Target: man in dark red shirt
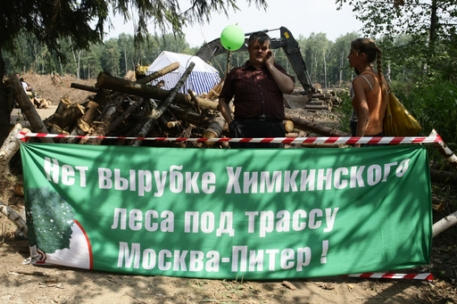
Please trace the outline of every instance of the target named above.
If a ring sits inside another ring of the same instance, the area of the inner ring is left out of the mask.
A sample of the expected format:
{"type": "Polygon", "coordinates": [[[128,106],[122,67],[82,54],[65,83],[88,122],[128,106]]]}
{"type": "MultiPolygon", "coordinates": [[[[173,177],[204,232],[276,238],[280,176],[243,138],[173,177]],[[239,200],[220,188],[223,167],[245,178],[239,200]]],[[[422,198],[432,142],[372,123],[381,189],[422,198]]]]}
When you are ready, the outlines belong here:
{"type": "MultiPolygon", "coordinates": [[[[219,109],[224,118],[229,125],[230,134],[233,139],[242,137],[249,138],[280,137],[285,137],[283,122],[285,118],[283,99],[283,94],[289,94],[293,91],[295,84],[295,79],[286,73],[284,69],[275,62],[274,56],[270,48],[270,37],[264,32],[255,32],[249,38],[248,43],[249,59],[244,66],[232,69],[226,78],[219,99],[219,109]],[[234,118],[232,118],[229,103],[234,96],[234,118]]],[[[232,143],[231,147],[237,148],[254,147],[279,147],[279,144],[256,144],[232,143]]]]}

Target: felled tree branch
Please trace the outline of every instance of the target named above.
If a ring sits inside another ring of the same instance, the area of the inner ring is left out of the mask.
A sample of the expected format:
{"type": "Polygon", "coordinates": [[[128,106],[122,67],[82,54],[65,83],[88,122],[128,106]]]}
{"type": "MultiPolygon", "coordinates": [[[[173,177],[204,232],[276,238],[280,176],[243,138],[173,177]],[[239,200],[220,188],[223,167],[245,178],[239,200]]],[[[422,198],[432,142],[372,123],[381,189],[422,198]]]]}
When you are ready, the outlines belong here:
{"type": "Polygon", "coordinates": [[[28,231],[26,224],[24,220],[17,212],[6,205],[4,203],[0,202],[0,212],[4,214],[10,220],[11,220],[24,235],[25,236],[27,235],[28,231]]]}

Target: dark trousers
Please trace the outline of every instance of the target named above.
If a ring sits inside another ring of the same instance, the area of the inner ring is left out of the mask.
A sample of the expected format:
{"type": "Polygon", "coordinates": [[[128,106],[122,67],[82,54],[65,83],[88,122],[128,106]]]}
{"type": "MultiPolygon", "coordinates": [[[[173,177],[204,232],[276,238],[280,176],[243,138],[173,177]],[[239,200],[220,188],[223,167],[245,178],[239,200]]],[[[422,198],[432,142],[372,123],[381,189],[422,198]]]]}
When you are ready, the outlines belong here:
{"type": "MultiPolygon", "coordinates": [[[[351,121],[350,124],[352,136],[356,136],[357,126],[357,122],[351,121]]],[[[382,146],[386,146],[386,144],[374,144],[376,145],[368,144],[362,144],[361,147],[367,147],[382,146]]],[[[380,133],[375,135],[364,135],[367,137],[371,136],[376,137],[383,137],[385,136],[383,132],[380,133]]]]}
{"type": "Polygon", "coordinates": [[[350,127],[352,136],[356,136],[357,128],[357,121],[352,121],[351,119],[350,123],[350,127]]]}
{"type": "MultiPolygon", "coordinates": [[[[282,121],[276,121],[257,119],[246,119],[240,120],[236,119],[231,122],[229,126],[231,138],[262,138],[281,137],[285,137],[285,131],[284,126],[282,121]]],[[[235,143],[233,142],[229,144],[233,148],[278,148],[282,146],[281,144],[276,144],[272,143],[268,144],[264,143],[235,143]]]]}

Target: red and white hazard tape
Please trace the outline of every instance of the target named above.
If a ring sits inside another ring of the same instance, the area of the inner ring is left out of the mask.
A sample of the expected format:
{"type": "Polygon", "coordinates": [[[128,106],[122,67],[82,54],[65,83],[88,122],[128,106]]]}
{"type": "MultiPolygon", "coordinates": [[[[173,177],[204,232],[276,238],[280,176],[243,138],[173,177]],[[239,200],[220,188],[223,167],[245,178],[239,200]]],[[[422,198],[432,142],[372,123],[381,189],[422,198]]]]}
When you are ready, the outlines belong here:
{"type": "Polygon", "coordinates": [[[430,281],[434,280],[432,273],[409,274],[395,273],[361,273],[359,274],[351,274],[346,276],[349,277],[376,279],[404,279],[425,280],[430,281]]]}
{"type": "Polygon", "coordinates": [[[114,136],[84,136],[60,134],[38,133],[31,133],[19,132],[17,138],[22,141],[26,141],[30,138],[53,138],[60,139],[64,138],[95,139],[116,139],[161,141],[196,142],[227,142],[250,143],[271,143],[294,144],[331,144],[335,145],[340,144],[367,144],[374,145],[381,144],[385,145],[412,144],[435,143],[443,142],[441,138],[438,134],[425,137],[304,137],[288,138],[284,137],[268,138],[190,138],[168,137],[136,137],[114,136]]]}

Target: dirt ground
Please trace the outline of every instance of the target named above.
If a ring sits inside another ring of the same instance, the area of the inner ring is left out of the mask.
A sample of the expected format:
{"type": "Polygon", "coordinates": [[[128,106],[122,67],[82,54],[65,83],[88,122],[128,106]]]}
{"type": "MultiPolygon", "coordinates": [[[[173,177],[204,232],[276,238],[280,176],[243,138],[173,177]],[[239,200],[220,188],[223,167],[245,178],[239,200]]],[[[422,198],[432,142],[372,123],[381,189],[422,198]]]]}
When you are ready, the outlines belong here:
{"type": "MultiPolygon", "coordinates": [[[[435,279],[431,281],[382,279],[367,279],[343,277],[331,277],[296,280],[290,280],[288,285],[282,281],[259,281],[194,279],[157,276],[133,276],[58,267],[43,267],[24,265],[23,261],[29,256],[28,241],[15,238],[15,225],[0,213],[0,303],[168,303],[262,303],[266,304],[319,303],[444,303],[457,303],[457,227],[453,227],[434,238],[432,248],[432,264],[396,272],[409,273],[432,272],[435,279]]],[[[53,83],[49,76],[25,75],[25,79],[31,83],[39,95],[53,102],[49,109],[39,111],[43,118],[52,114],[61,97],[68,95],[72,101],[83,101],[89,93],[74,90],[69,87],[71,82],[84,83],[70,78],[62,77],[59,83],[53,83]]],[[[14,191],[16,185],[22,183],[20,172],[13,171],[15,175],[0,178],[0,201],[19,212],[24,208],[23,198],[14,191]]],[[[443,202],[444,209],[433,213],[435,222],[457,209],[457,193],[454,186],[433,184],[433,192],[434,202],[443,202]]],[[[333,115],[320,115],[319,119],[335,119],[333,115]]],[[[11,163],[18,162],[16,157],[11,163]]]]}

